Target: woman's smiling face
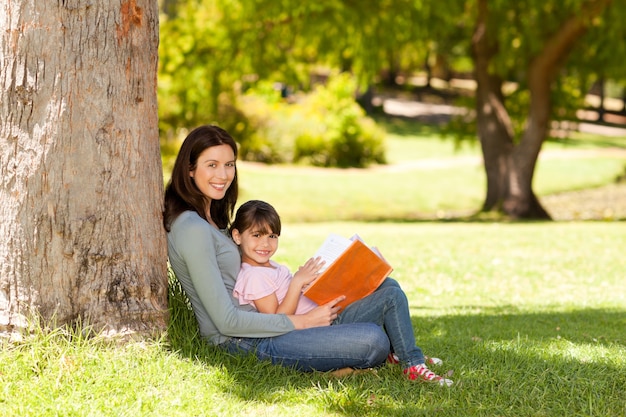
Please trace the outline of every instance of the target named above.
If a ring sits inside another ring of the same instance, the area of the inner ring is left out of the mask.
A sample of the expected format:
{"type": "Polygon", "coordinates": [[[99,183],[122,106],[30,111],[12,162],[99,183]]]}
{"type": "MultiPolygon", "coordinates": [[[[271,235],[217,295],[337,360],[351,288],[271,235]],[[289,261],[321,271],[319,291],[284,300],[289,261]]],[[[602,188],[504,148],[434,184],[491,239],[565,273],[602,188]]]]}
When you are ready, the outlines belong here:
{"type": "Polygon", "coordinates": [[[216,146],[213,146],[206,149],[199,156],[194,169],[190,171],[190,175],[198,188],[205,196],[211,200],[219,200],[224,198],[225,194],[235,177],[236,171],[236,162],[233,150],[229,145],[224,144],[216,146]]]}

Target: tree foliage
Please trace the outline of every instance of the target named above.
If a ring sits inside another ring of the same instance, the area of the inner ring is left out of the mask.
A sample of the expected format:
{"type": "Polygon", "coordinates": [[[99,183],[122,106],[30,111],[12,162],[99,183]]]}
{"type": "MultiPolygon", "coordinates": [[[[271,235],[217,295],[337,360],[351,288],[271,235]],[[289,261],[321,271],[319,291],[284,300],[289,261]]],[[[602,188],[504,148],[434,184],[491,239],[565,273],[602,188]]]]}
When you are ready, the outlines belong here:
{"type": "Polygon", "coordinates": [[[439,0],[384,0],[373,2],[322,0],[311,2],[260,0],[177,0],[162,25],[162,60],[161,69],[162,125],[170,129],[178,123],[193,124],[208,117],[225,120],[230,114],[220,114],[221,102],[229,102],[237,90],[263,78],[311,88],[311,74],[320,67],[350,71],[358,77],[360,91],[365,92],[386,77],[386,82],[394,82],[396,74],[410,74],[429,68],[434,56],[443,63],[457,57],[472,58],[478,87],[476,96],[477,132],[485,156],[497,154],[501,161],[491,160],[494,165],[508,166],[512,157],[523,170],[524,185],[509,183],[518,173],[485,167],[489,178],[485,210],[502,210],[510,190],[524,189],[514,216],[533,216],[530,206],[543,216],[541,208],[532,191],[532,174],[541,145],[548,135],[551,120],[575,118],[575,109],[580,108],[591,83],[601,77],[624,81],[622,66],[626,59],[625,32],[626,2],[611,0],[439,0]],[[483,140],[494,133],[487,128],[498,130],[501,140],[483,140]],[[498,113],[485,114],[486,109],[498,113]]]}
{"type": "Polygon", "coordinates": [[[240,157],[245,160],[275,163],[305,163],[313,165],[329,167],[365,167],[373,163],[384,163],[384,133],[354,100],[355,86],[355,79],[346,73],[330,75],[325,84],[316,86],[311,92],[296,98],[297,104],[281,98],[274,86],[261,82],[246,92],[240,101],[240,110],[244,115],[245,122],[235,127],[241,148],[240,157]]]}
{"type": "Polygon", "coordinates": [[[381,71],[401,66],[414,67],[421,65],[426,56],[427,34],[424,25],[419,25],[422,1],[386,1],[365,3],[330,0],[310,2],[259,0],[220,1],[206,0],[179,0],[169,2],[161,18],[161,30],[159,86],[161,131],[174,132],[177,126],[188,126],[209,120],[223,120],[229,115],[220,113],[220,102],[233,102],[233,95],[258,80],[269,79],[308,89],[312,87],[311,74],[321,67],[352,71],[359,78],[362,91],[374,83],[381,71]]]}

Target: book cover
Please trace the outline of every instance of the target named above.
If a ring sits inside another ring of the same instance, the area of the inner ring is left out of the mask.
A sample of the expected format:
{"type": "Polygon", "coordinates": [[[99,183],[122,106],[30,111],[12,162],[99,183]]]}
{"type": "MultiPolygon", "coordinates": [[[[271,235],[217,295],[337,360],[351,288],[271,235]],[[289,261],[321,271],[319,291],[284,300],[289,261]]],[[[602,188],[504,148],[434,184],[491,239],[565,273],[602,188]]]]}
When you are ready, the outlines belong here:
{"type": "Polygon", "coordinates": [[[355,301],[365,297],[373,292],[392,271],[392,267],[376,252],[363,243],[357,236],[351,240],[331,234],[314,257],[319,256],[326,261],[325,267],[318,278],[314,281],[304,290],[303,294],[320,305],[328,302],[343,294],[347,298],[338,304],[342,309],[355,301]]]}

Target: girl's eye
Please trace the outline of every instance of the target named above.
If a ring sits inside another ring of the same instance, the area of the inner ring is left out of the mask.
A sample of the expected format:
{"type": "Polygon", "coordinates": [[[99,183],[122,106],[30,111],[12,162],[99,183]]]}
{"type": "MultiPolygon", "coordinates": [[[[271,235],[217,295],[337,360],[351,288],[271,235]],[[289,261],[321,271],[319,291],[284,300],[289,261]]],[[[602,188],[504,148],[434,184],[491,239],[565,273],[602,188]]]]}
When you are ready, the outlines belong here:
{"type": "Polygon", "coordinates": [[[279,236],[275,234],[271,234],[268,236],[272,239],[277,239],[278,237],[279,236]]]}
{"type": "Polygon", "coordinates": [[[233,162],[229,162],[225,164],[227,167],[235,167],[235,163],[233,162]]]}

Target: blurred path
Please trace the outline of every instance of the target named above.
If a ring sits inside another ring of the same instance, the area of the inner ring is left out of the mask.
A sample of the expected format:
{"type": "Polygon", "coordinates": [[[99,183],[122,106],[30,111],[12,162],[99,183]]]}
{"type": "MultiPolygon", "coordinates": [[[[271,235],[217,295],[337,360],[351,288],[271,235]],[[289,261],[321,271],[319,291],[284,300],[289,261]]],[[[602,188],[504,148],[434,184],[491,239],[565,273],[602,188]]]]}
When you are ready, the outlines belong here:
{"type": "MultiPolygon", "coordinates": [[[[464,114],[465,110],[461,108],[446,104],[429,103],[414,101],[407,99],[386,97],[379,97],[377,102],[382,105],[384,113],[391,115],[407,117],[422,120],[426,123],[443,123],[448,121],[452,116],[464,114]]],[[[623,137],[626,141],[626,127],[616,127],[593,123],[586,121],[574,122],[580,132],[591,133],[614,137],[623,137]]],[[[580,111],[577,116],[583,120],[592,120],[598,113],[585,111],[580,111]]]]}

